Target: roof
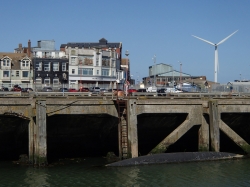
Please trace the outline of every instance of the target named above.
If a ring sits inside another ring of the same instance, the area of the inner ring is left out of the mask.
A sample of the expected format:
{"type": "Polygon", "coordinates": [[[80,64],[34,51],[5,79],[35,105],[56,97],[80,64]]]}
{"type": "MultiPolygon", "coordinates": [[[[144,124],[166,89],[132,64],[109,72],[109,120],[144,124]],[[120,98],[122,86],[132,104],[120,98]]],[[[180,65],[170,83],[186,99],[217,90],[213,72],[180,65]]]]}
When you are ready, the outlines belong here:
{"type": "Polygon", "coordinates": [[[4,58],[6,56],[12,59],[12,65],[11,69],[17,70],[20,69],[20,60],[25,59],[23,58],[27,58],[30,59],[31,62],[31,60],[32,59],[28,57],[26,53],[7,53],[1,52],[0,55],[0,59],[4,58]]]}
{"type": "Polygon", "coordinates": [[[104,48],[105,47],[110,48],[108,47],[113,48],[120,48],[122,47],[122,43],[120,42],[114,42],[110,43],[104,38],[102,38],[98,41],[100,42],[70,42],[66,44],[61,44],[60,48],[65,48],[66,46],[69,47],[76,48],[74,47],[85,48],[93,48],[97,46],[100,46],[104,48]]]}

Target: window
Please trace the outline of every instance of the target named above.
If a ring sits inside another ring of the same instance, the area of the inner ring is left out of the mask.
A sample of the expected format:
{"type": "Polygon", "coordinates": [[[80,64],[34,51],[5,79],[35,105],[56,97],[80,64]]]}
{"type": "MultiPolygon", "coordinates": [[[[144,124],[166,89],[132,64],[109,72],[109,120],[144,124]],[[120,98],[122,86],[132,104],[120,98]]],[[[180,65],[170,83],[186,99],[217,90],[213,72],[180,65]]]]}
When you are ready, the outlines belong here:
{"type": "Polygon", "coordinates": [[[105,76],[109,76],[109,70],[107,69],[103,69],[102,71],[102,75],[105,76]]]}
{"type": "Polygon", "coordinates": [[[58,85],[59,83],[59,78],[57,77],[56,76],[53,80],[53,85],[58,85]]]}
{"type": "Polygon", "coordinates": [[[76,64],[76,57],[71,57],[71,64],[76,64]]]}
{"type": "Polygon", "coordinates": [[[96,73],[97,73],[98,76],[99,74],[99,70],[98,69],[96,73]]]}
{"type": "Polygon", "coordinates": [[[62,63],[62,71],[67,71],[66,64],[67,63],[62,63]]]}
{"type": "Polygon", "coordinates": [[[115,60],[112,60],[112,67],[115,67],[115,60]]]}
{"type": "Polygon", "coordinates": [[[22,71],[22,77],[26,78],[27,76],[28,78],[29,72],[29,71],[22,71]]]}
{"type": "Polygon", "coordinates": [[[42,79],[39,77],[37,77],[36,80],[36,84],[42,84],[42,79]]]}
{"type": "Polygon", "coordinates": [[[47,76],[44,80],[44,84],[49,85],[50,83],[50,78],[48,77],[47,76]]]}
{"type": "Polygon", "coordinates": [[[112,76],[115,76],[115,74],[113,70],[112,72],[112,76]]]}
{"type": "Polygon", "coordinates": [[[29,61],[27,60],[23,60],[22,63],[22,67],[29,67],[29,61]]]}
{"type": "Polygon", "coordinates": [[[96,58],[96,66],[99,66],[99,55],[97,55],[96,58]]]}
{"type": "Polygon", "coordinates": [[[50,71],[50,62],[44,62],[44,71],[50,71]]]}
{"type": "Polygon", "coordinates": [[[91,68],[79,68],[78,70],[78,74],[81,75],[93,75],[93,69],[91,68]]]}
{"type": "Polygon", "coordinates": [[[72,74],[75,74],[75,69],[72,69],[72,74]]]}
{"type": "Polygon", "coordinates": [[[36,68],[35,66],[36,70],[37,71],[42,71],[42,62],[36,62],[36,68]]]}
{"type": "Polygon", "coordinates": [[[16,71],[16,77],[19,77],[19,71],[16,71]]]}
{"type": "Polygon", "coordinates": [[[3,59],[3,66],[10,66],[10,60],[8,59],[3,59]]]}
{"type": "Polygon", "coordinates": [[[59,62],[53,62],[53,71],[59,71],[59,62]]]}
{"type": "Polygon", "coordinates": [[[10,77],[10,71],[3,71],[3,77],[10,77]]]}

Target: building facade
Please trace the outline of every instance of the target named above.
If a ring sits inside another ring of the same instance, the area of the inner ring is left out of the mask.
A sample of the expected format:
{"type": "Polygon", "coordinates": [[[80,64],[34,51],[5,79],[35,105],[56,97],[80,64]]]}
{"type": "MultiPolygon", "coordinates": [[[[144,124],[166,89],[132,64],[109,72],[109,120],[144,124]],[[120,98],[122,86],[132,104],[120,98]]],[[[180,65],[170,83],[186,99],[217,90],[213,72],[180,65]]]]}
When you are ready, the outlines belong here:
{"type": "Polygon", "coordinates": [[[26,53],[0,53],[0,83],[2,87],[7,87],[10,89],[14,87],[12,86],[17,84],[23,87],[31,87],[33,82],[33,73],[32,68],[33,70],[32,59],[28,57],[26,53]]]}
{"type": "Polygon", "coordinates": [[[69,84],[71,85],[87,87],[98,86],[104,88],[111,88],[112,83],[116,82],[118,75],[122,74],[121,66],[122,48],[122,42],[117,42],[109,43],[105,38],[101,38],[97,43],[90,42],[78,43],[72,43],[62,44],[60,48],[61,51],[64,51],[69,60],[69,84]]]}

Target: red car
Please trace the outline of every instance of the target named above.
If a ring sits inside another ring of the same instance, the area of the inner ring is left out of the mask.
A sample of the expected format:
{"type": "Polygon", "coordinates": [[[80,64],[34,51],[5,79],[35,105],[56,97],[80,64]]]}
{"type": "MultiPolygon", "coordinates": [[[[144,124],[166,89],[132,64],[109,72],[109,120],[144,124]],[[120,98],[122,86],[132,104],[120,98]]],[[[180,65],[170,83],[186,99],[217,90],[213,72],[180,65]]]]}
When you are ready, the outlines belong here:
{"type": "Polygon", "coordinates": [[[137,90],[135,89],[128,89],[128,91],[127,91],[129,95],[132,95],[133,92],[137,92],[137,90]]]}
{"type": "Polygon", "coordinates": [[[74,88],[70,88],[69,87],[68,92],[79,92],[74,88]]]}

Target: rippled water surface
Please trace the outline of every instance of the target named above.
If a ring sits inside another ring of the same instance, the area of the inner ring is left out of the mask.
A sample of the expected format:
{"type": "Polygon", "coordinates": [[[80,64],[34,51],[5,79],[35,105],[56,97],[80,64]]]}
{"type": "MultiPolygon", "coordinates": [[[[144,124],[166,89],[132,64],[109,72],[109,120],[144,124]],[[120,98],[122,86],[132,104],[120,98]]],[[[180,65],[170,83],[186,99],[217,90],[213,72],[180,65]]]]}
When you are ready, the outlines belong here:
{"type": "Polygon", "coordinates": [[[232,186],[250,186],[250,159],[217,161],[199,162],[172,164],[151,165],[132,167],[121,167],[107,168],[103,166],[105,164],[106,160],[102,158],[86,158],[84,159],[80,159],[62,160],[50,167],[46,168],[36,168],[12,164],[12,162],[0,162],[0,187],[15,187],[19,186],[40,187],[40,186],[47,187],[57,186],[62,187],[97,186],[138,187],[153,186],[151,187],[164,186],[168,186],[173,187],[178,186],[210,186],[208,187],[215,186],[225,187],[232,186]]]}

